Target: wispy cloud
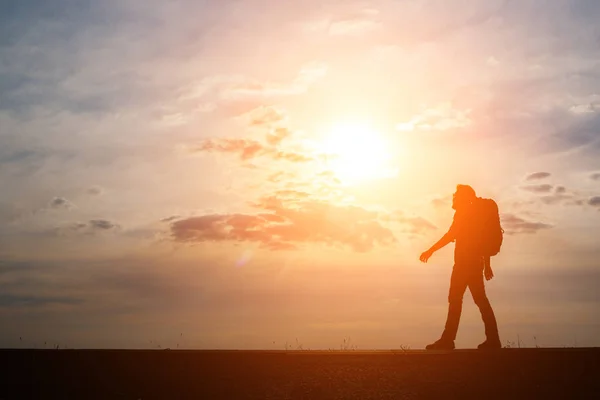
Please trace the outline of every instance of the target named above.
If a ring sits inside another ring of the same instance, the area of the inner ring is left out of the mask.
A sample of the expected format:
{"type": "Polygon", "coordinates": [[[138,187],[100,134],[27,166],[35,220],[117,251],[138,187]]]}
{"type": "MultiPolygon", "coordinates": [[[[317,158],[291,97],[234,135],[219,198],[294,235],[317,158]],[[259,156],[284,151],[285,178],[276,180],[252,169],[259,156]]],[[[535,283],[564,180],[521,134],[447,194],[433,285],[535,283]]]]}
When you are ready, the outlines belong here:
{"type": "Polygon", "coordinates": [[[104,219],[93,219],[88,221],[72,223],[56,228],[53,231],[60,236],[73,235],[84,235],[88,236],[110,232],[115,232],[120,230],[121,226],[115,222],[104,219]]]}
{"type": "Polygon", "coordinates": [[[259,157],[268,157],[275,160],[283,160],[293,162],[306,162],[311,161],[315,158],[309,155],[294,151],[283,151],[273,147],[281,142],[285,137],[289,136],[288,131],[284,130],[279,132],[279,136],[269,133],[267,137],[267,144],[262,143],[255,140],[247,139],[209,139],[205,141],[198,146],[186,146],[191,153],[206,152],[212,152],[237,154],[242,162],[259,157]]]}
{"type": "Polygon", "coordinates": [[[526,234],[531,234],[539,232],[538,231],[552,228],[552,225],[541,222],[533,221],[529,221],[517,216],[513,214],[502,214],[501,219],[502,225],[506,233],[510,235],[528,233],[526,234]]]}
{"type": "Polygon", "coordinates": [[[328,66],[322,62],[315,61],[307,63],[301,67],[295,78],[289,82],[281,82],[263,81],[241,75],[217,75],[204,78],[185,93],[180,96],[180,101],[207,102],[221,102],[235,102],[251,100],[263,101],[280,97],[300,95],[306,93],[307,89],[327,74],[328,66]]]}
{"type": "Polygon", "coordinates": [[[451,103],[444,103],[434,107],[428,108],[421,113],[415,116],[408,121],[398,123],[395,128],[400,131],[410,131],[414,130],[429,131],[443,131],[467,127],[471,124],[471,120],[469,116],[471,110],[458,110],[453,107],[451,103]]]}
{"type": "Polygon", "coordinates": [[[554,187],[553,185],[549,184],[538,184],[540,185],[535,185],[521,186],[521,189],[529,192],[538,193],[548,193],[552,191],[554,187]]]}
{"type": "Polygon", "coordinates": [[[50,296],[50,297],[31,295],[22,295],[0,294],[0,307],[31,307],[61,304],[70,305],[78,305],[83,303],[82,299],[70,297],[58,297],[50,296]]]}
{"type": "Polygon", "coordinates": [[[383,215],[381,219],[398,223],[404,227],[403,231],[412,234],[424,234],[438,229],[435,225],[426,219],[420,216],[412,215],[408,215],[401,211],[397,211],[388,215],[383,215]]]}
{"type": "Polygon", "coordinates": [[[264,151],[264,146],[258,141],[246,139],[226,139],[218,140],[208,139],[197,147],[188,148],[190,152],[212,152],[231,153],[238,154],[241,160],[248,160],[258,155],[264,151]]]}
{"type": "Polygon", "coordinates": [[[545,179],[551,176],[551,173],[547,172],[537,172],[527,175],[525,178],[526,181],[539,180],[545,179]]]}

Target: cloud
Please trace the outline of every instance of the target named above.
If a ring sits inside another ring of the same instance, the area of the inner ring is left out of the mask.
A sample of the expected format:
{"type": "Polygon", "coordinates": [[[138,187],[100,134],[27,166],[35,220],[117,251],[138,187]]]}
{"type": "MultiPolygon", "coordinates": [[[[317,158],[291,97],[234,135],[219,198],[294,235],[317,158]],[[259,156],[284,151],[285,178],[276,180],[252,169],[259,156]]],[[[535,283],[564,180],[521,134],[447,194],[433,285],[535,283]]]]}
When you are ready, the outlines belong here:
{"type": "Polygon", "coordinates": [[[341,37],[342,36],[348,36],[355,37],[364,35],[378,29],[382,28],[382,24],[376,19],[380,12],[376,9],[370,8],[364,8],[352,10],[352,5],[349,6],[332,13],[333,17],[322,16],[303,25],[306,32],[313,32],[326,33],[331,36],[341,37]]]}
{"type": "Polygon", "coordinates": [[[513,214],[503,214],[501,217],[502,226],[505,231],[505,233],[510,235],[527,233],[530,234],[536,233],[541,230],[548,229],[552,228],[553,226],[545,223],[539,222],[528,221],[513,214]]]}
{"type": "Polygon", "coordinates": [[[577,105],[570,107],[569,110],[570,111],[575,114],[588,114],[593,113],[600,112],[600,105],[592,103],[588,103],[590,104],[585,104],[577,105]]]}
{"type": "Polygon", "coordinates": [[[322,78],[327,74],[328,66],[324,63],[315,61],[303,65],[298,74],[290,83],[272,82],[266,82],[237,76],[229,78],[225,77],[215,80],[223,86],[218,90],[218,97],[223,101],[236,101],[254,99],[261,99],[299,95],[307,92],[308,88],[322,78]]]}
{"type": "Polygon", "coordinates": [[[564,194],[564,192],[557,192],[550,195],[541,196],[539,199],[541,202],[545,204],[550,205],[558,204],[564,201],[573,199],[573,196],[568,194],[564,194]]]}
{"type": "Polygon", "coordinates": [[[534,172],[536,173],[529,174],[525,179],[526,181],[539,180],[547,178],[551,176],[551,173],[547,172],[534,172]]]}
{"type": "MultiPolygon", "coordinates": [[[[277,150],[276,148],[267,146],[255,140],[249,139],[207,139],[198,146],[189,148],[190,152],[207,152],[228,153],[237,154],[242,161],[246,161],[252,159],[263,156],[269,157],[275,160],[284,160],[292,162],[308,162],[313,160],[313,157],[296,151],[287,151],[277,150]]],[[[271,138],[270,144],[277,144],[287,136],[287,132],[282,132],[279,137],[271,138]]]]}
{"type": "Polygon", "coordinates": [[[445,208],[451,205],[452,203],[452,197],[453,196],[450,195],[443,197],[437,197],[431,200],[432,205],[437,208],[445,208]]]}
{"type": "Polygon", "coordinates": [[[50,201],[49,206],[50,208],[57,209],[69,209],[73,208],[73,204],[70,201],[63,197],[55,197],[50,201]]]}
{"type": "Polygon", "coordinates": [[[527,191],[535,193],[549,193],[554,189],[553,185],[547,184],[538,184],[540,185],[535,185],[521,186],[521,189],[527,191]]]}
{"type": "Polygon", "coordinates": [[[296,152],[284,151],[273,151],[266,154],[271,154],[274,159],[279,160],[283,160],[300,163],[313,161],[314,159],[313,157],[308,155],[296,152]]]}
{"type": "Polygon", "coordinates": [[[402,224],[406,227],[406,232],[413,234],[423,234],[429,231],[437,230],[437,227],[425,218],[418,216],[407,216],[401,212],[397,212],[392,214],[389,218],[392,221],[397,223],[402,224]]]}
{"type": "Polygon", "coordinates": [[[593,196],[588,200],[588,204],[591,206],[596,207],[600,207],[600,196],[593,196]]]}
{"type": "Polygon", "coordinates": [[[287,128],[281,127],[279,127],[272,130],[272,131],[267,134],[266,140],[268,144],[272,146],[276,146],[280,144],[283,140],[291,136],[292,132],[287,128]]]}
{"type": "Polygon", "coordinates": [[[267,178],[268,181],[273,183],[277,183],[291,180],[292,179],[296,178],[296,174],[290,172],[284,171],[279,171],[269,175],[267,178]]]}
{"type": "Polygon", "coordinates": [[[264,151],[264,146],[256,140],[246,139],[222,139],[218,140],[212,139],[206,139],[199,147],[191,149],[192,152],[212,152],[231,153],[238,154],[241,160],[247,160],[255,157],[264,151]]]}
{"type": "Polygon", "coordinates": [[[88,225],[93,229],[105,230],[109,230],[114,229],[119,227],[118,225],[110,221],[101,219],[98,219],[94,220],[89,220],[88,225]]]}
{"type": "Polygon", "coordinates": [[[254,109],[237,117],[239,119],[246,122],[250,126],[259,126],[257,127],[278,125],[287,122],[287,114],[282,110],[273,106],[266,106],[262,105],[254,109]]]}
{"type": "Polygon", "coordinates": [[[104,193],[104,189],[102,187],[96,186],[92,186],[86,190],[87,194],[94,196],[98,196],[103,194],[104,193]]]}
{"type": "Polygon", "coordinates": [[[379,22],[363,19],[355,19],[351,20],[337,21],[331,23],[328,29],[328,33],[332,36],[355,36],[362,35],[369,32],[377,29],[381,27],[381,25],[379,22]]]}
{"type": "Polygon", "coordinates": [[[565,186],[560,185],[556,186],[543,184],[541,185],[533,185],[522,187],[520,188],[537,194],[539,195],[533,200],[525,202],[521,202],[521,205],[531,205],[540,202],[546,205],[554,205],[561,204],[571,206],[580,206],[585,204],[585,199],[578,194],[567,190],[565,186]]]}
{"type": "Polygon", "coordinates": [[[446,102],[434,107],[428,108],[407,121],[398,123],[395,128],[400,131],[411,131],[415,130],[428,131],[443,131],[463,128],[469,126],[472,122],[469,116],[471,112],[471,109],[463,110],[459,110],[453,107],[452,103],[446,102]]]}
{"type": "Polygon", "coordinates": [[[379,15],[379,10],[371,8],[364,8],[350,15],[340,18],[334,19],[328,22],[328,26],[327,30],[329,35],[334,36],[360,36],[378,29],[382,28],[381,23],[375,19],[379,15]]]}
{"type": "Polygon", "coordinates": [[[335,205],[322,201],[308,198],[306,194],[294,191],[285,191],[271,196],[263,197],[253,205],[262,211],[255,214],[214,214],[177,220],[171,224],[171,232],[173,240],[186,243],[227,241],[234,242],[255,242],[268,249],[292,249],[304,244],[324,244],[332,246],[347,246],[357,252],[369,252],[376,246],[389,246],[397,241],[392,232],[381,224],[376,213],[357,206],[347,205],[335,205]]]}
{"type": "Polygon", "coordinates": [[[21,307],[19,306],[35,307],[60,304],[63,305],[78,305],[84,303],[83,299],[73,297],[55,296],[20,295],[12,294],[0,294],[0,307],[21,307]]]}
{"type": "Polygon", "coordinates": [[[53,230],[54,233],[60,235],[70,235],[74,234],[81,235],[94,235],[100,233],[118,231],[121,227],[119,224],[105,219],[93,219],[86,222],[79,222],[57,228],[53,230]]]}
{"type": "Polygon", "coordinates": [[[600,95],[596,94],[591,95],[587,97],[584,103],[572,105],[569,109],[569,111],[575,114],[581,114],[579,115],[587,114],[591,114],[600,112],[600,95]]]}
{"type": "Polygon", "coordinates": [[[191,153],[202,152],[232,153],[238,155],[241,160],[247,160],[256,157],[264,151],[264,146],[258,141],[250,139],[208,139],[196,146],[186,146],[191,153]]]}
{"type": "Polygon", "coordinates": [[[593,173],[588,177],[592,180],[600,181],[600,172],[596,172],[594,173],[593,173]]]}

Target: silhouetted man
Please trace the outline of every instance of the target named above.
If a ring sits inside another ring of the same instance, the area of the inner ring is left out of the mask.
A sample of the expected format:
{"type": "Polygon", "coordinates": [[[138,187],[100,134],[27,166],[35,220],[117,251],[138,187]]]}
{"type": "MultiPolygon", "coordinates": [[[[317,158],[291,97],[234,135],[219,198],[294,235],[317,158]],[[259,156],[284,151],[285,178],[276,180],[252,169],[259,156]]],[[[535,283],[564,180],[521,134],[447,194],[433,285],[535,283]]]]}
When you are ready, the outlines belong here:
{"type": "Polygon", "coordinates": [[[477,199],[474,189],[467,185],[458,185],[456,191],[453,196],[452,207],[455,211],[453,222],[448,232],[428,250],[421,254],[420,260],[425,263],[434,252],[455,240],[454,265],[450,282],[448,315],[443,333],[440,339],[425,348],[429,350],[453,350],[461,314],[463,297],[467,287],[470,291],[475,302],[479,308],[485,327],[486,341],[479,345],[478,349],[492,349],[501,348],[496,319],[492,308],[485,292],[484,277],[489,281],[493,276],[489,257],[483,257],[480,243],[482,224],[477,214],[477,210],[474,203],[477,199]]]}

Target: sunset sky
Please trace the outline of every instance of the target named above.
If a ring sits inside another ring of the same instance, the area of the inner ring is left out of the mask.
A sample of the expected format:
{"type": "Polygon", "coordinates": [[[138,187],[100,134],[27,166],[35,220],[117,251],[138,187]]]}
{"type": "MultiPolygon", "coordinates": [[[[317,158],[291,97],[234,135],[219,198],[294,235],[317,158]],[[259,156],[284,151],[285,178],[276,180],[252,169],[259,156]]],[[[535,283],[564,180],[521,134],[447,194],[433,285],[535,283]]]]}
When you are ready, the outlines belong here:
{"type": "MultiPolygon", "coordinates": [[[[501,252],[492,261],[496,276],[486,287],[496,314],[503,344],[520,340],[524,346],[600,346],[600,3],[596,0],[364,0],[275,1],[261,0],[104,0],[14,0],[1,3],[0,24],[0,347],[63,347],[283,349],[287,345],[316,349],[339,348],[348,336],[359,349],[421,347],[439,337],[445,320],[453,244],[434,255],[427,265],[418,261],[419,255],[444,234],[452,221],[451,196],[458,183],[472,185],[479,196],[497,200],[506,234],[501,252]]],[[[456,347],[472,347],[485,338],[479,312],[467,292],[456,347]]]]}

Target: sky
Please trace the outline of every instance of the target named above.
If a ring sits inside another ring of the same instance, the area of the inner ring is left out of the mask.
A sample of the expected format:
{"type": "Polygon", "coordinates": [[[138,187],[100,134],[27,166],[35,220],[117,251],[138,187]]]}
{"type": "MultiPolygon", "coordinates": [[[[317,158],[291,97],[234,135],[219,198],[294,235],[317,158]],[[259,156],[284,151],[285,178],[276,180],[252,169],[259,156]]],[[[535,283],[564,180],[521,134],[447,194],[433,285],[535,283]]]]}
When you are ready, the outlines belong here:
{"type": "MultiPolygon", "coordinates": [[[[454,217],[449,201],[457,184],[470,184],[480,196],[497,200],[506,236],[500,253],[491,260],[496,277],[486,284],[505,346],[600,346],[600,71],[600,3],[594,0],[454,0],[305,0],[297,3],[260,0],[141,1],[9,0],[0,5],[0,347],[275,349],[326,349],[355,346],[360,349],[420,348],[439,337],[445,320],[453,244],[436,253],[426,265],[418,256],[445,233],[454,217]]],[[[485,338],[479,312],[467,292],[456,347],[473,347],[485,338]]]]}

